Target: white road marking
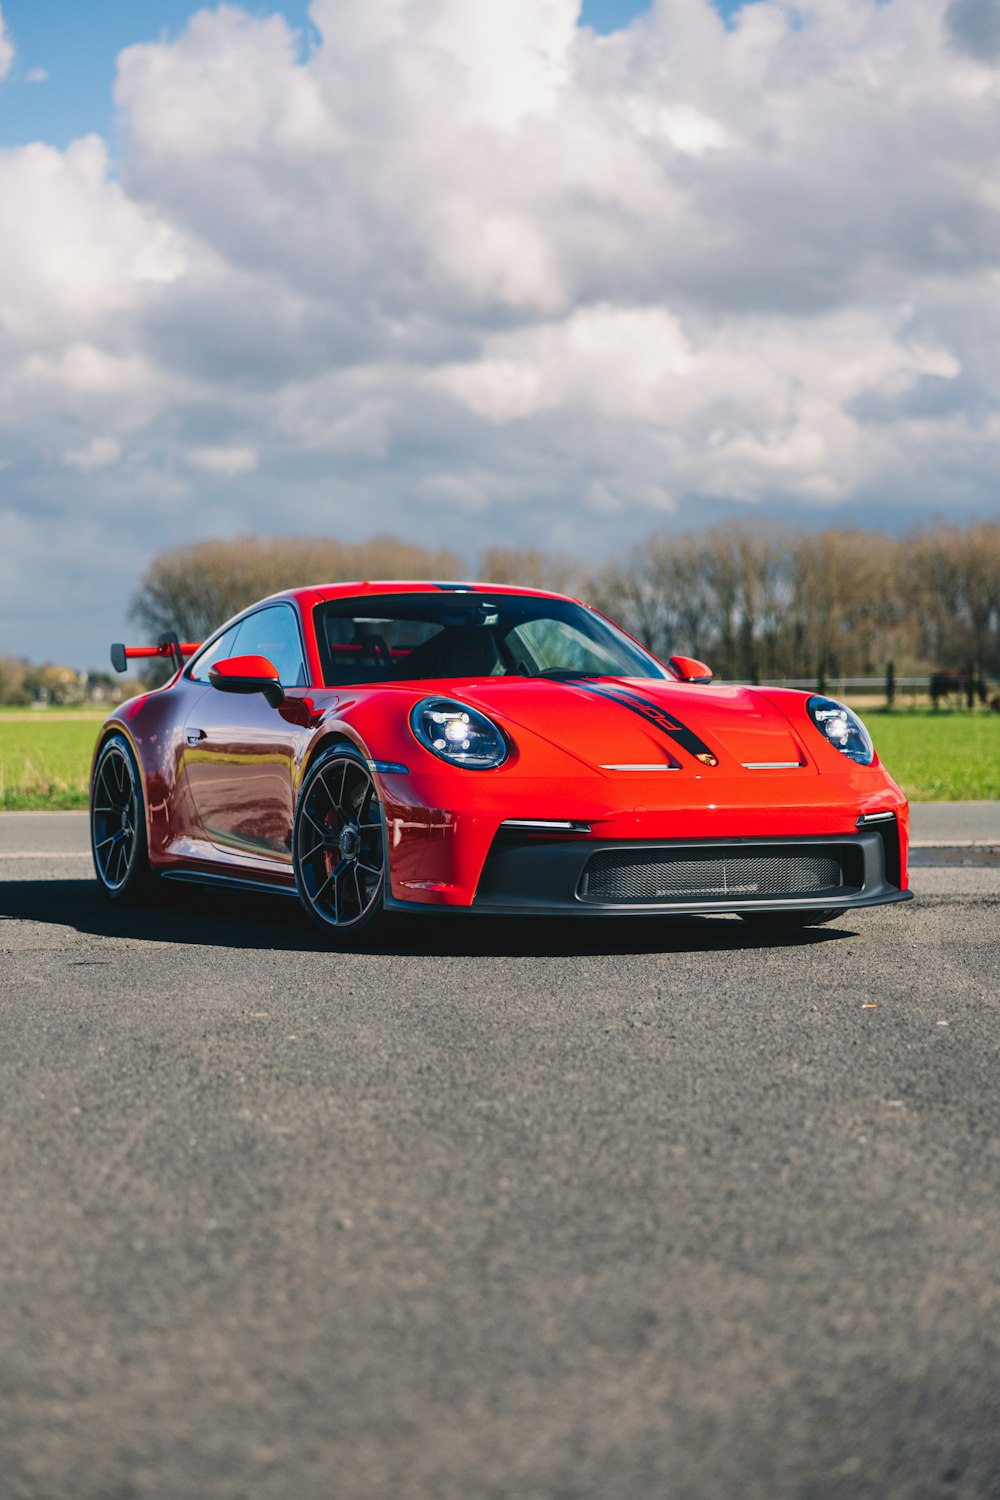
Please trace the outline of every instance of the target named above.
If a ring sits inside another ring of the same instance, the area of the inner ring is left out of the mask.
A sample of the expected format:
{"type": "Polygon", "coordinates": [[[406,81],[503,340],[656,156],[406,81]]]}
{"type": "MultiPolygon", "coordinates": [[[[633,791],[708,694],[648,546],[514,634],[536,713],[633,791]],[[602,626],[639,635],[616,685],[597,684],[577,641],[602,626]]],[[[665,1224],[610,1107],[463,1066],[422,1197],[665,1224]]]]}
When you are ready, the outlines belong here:
{"type": "Polygon", "coordinates": [[[0,851],[0,861],[20,859],[70,859],[75,858],[92,859],[91,851],[36,851],[26,852],[22,851],[6,853],[0,851]]]}
{"type": "Polygon", "coordinates": [[[937,841],[911,840],[909,847],[913,849],[981,848],[997,848],[997,840],[957,840],[937,841]]]}

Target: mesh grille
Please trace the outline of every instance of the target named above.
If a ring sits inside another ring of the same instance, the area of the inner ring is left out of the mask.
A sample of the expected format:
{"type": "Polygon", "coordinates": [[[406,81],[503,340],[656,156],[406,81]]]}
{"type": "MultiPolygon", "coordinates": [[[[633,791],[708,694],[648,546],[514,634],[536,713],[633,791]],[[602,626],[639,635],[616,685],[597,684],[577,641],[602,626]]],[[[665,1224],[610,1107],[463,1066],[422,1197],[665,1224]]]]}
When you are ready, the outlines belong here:
{"type": "Polygon", "coordinates": [[[692,852],[602,852],[593,856],[586,867],[580,889],[582,899],[616,902],[706,901],[751,900],[759,897],[806,896],[845,888],[844,872],[838,852],[820,851],[757,850],[751,852],[719,851],[708,855],[692,852]]]}

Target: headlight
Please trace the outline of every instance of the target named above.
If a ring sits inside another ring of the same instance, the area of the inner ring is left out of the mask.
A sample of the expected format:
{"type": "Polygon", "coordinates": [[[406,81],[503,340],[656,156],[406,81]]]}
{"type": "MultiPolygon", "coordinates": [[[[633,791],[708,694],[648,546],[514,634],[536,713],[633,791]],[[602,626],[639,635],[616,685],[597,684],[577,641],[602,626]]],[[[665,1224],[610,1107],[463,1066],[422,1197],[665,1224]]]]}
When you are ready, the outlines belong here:
{"type": "Polygon", "coordinates": [[[844,705],[823,696],[813,695],[807,702],[807,711],[814,724],[828,742],[857,763],[864,765],[872,764],[875,753],[872,741],[860,718],[844,705]]]}
{"type": "Polygon", "coordinates": [[[470,769],[489,769],[498,767],[506,760],[508,752],[506,743],[499,729],[483,715],[474,709],[450,699],[426,698],[418,703],[411,712],[410,723],[414,735],[423,746],[443,761],[470,769]]]}

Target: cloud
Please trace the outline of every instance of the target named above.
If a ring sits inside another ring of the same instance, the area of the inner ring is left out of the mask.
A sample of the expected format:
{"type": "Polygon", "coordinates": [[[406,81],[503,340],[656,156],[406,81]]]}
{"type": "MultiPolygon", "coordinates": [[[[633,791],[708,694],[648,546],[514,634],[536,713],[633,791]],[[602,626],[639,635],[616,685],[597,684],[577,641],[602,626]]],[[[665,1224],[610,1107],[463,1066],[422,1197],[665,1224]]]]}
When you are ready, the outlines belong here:
{"type": "Polygon", "coordinates": [[[161,288],[180,279],[187,264],[182,239],[165,218],[132,199],[110,173],[107,145],[95,134],[75,141],[65,152],[38,143],[0,153],[0,351],[31,353],[67,345],[88,331],[106,346],[135,340],[128,322],[161,288]]]}
{"type": "Polygon", "coordinates": [[[13,63],[15,55],[15,49],[6,25],[2,9],[0,7],[0,80],[7,76],[13,63]]]}
{"type": "Polygon", "coordinates": [[[65,463],[81,472],[87,473],[117,462],[121,455],[121,445],[115,438],[93,437],[85,447],[68,451],[62,456],[65,463]]]}
{"type": "Polygon", "coordinates": [[[258,458],[256,451],[248,446],[210,446],[190,449],[185,454],[186,462],[196,468],[225,477],[233,477],[250,472],[257,466],[258,458]]]}
{"type": "MultiPolygon", "coordinates": [[[[578,25],[578,0],[509,0],[497,7],[442,0],[313,0],[317,40],[306,49],[284,20],[226,5],[197,13],[179,38],[129,48],[118,58],[119,158],[94,136],[60,151],[34,144],[0,153],[0,452],[17,547],[70,512],[133,558],[192,536],[270,528],[360,536],[385,528],[473,552],[488,542],[576,546],[600,555],[661,525],[693,525],[727,507],[910,518],[952,507],[994,512],[1000,407],[996,142],[1000,135],[993,6],[980,1],[758,0],[725,24],[707,0],[659,0],[625,31],[602,37],[578,25]]],[[[99,548],[76,548],[94,593],[112,599],[110,565],[99,548]]]]}

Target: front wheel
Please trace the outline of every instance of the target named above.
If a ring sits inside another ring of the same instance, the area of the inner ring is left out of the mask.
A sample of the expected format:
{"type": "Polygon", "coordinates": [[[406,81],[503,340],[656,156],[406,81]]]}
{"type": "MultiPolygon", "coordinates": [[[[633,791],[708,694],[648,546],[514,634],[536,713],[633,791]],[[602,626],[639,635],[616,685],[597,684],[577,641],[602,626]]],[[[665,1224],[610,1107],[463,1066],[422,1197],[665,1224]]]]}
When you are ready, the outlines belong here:
{"type": "Polygon", "coordinates": [[[95,767],[90,796],[90,822],[92,851],[96,875],[106,895],[116,901],[126,903],[138,900],[149,894],[154,879],[149,866],[144,798],[139,770],[131,746],[123,734],[111,734],[102,747],[95,767]]]}
{"type": "Polygon", "coordinates": [[[366,761],[353,746],[342,745],[322,756],[308,772],[298,801],[293,832],[293,863],[298,894],[311,920],[335,941],[348,943],[354,934],[370,926],[382,915],[386,857],[382,818],[376,787],[366,761]]]}
{"type": "Polygon", "coordinates": [[[822,909],[815,911],[790,911],[740,912],[739,915],[743,921],[763,929],[791,929],[824,924],[835,918],[842,913],[836,909],[822,909]]]}

